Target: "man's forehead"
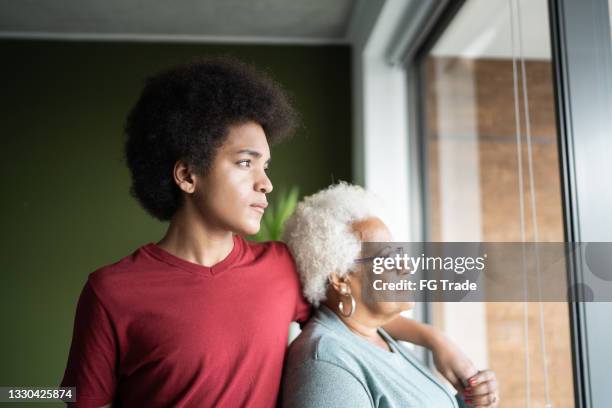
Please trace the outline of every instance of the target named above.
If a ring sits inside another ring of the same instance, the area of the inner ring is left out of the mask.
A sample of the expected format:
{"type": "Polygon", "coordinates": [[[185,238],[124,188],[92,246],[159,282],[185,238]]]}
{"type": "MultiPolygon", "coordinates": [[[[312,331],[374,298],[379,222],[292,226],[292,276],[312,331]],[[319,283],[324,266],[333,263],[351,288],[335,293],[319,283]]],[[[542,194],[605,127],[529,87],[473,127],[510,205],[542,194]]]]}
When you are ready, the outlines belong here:
{"type": "Polygon", "coordinates": [[[221,148],[223,150],[230,154],[247,154],[256,157],[270,157],[270,150],[266,140],[253,140],[249,138],[233,137],[228,137],[221,148]]]}

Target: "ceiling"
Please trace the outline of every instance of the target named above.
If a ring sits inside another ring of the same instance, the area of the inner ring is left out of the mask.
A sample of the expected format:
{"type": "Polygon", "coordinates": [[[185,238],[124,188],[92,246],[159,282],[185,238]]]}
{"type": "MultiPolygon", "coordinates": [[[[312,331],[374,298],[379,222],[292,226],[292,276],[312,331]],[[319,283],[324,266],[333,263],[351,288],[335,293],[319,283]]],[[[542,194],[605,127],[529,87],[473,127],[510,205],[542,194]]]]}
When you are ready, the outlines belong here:
{"type": "Polygon", "coordinates": [[[435,46],[432,51],[434,55],[443,56],[457,56],[467,58],[499,58],[510,59],[514,55],[518,57],[520,52],[524,58],[547,60],[551,58],[550,36],[548,18],[548,0],[517,0],[513,2],[506,0],[469,0],[461,9],[435,46]],[[510,4],[514,4],[514,13],[511,12],[510,4]]]}
{"type": "MultiPolygon", "coordinates": [[[[350,44],[348,32],[350,23],[355,17],[360,4],[374,0],[179,0],[173,2],[169,0],[0,0],[0,38],[30,38],[35,39],[149,41],[318,44],[350,44]]],[[[548,25],[548,0],[468,0],[432,50],[434,55],[445,56],[508,58],[522,54],[525,58],[550,59],[550,41],[548,25]],[[511,20],[510,3],[520,7],[520,21],[516,12],[511,20]]]]}
{"type": "Polygon", "coordinates": [[[141,0],[0,0],[0,38],[26,38],[147,40],[208,41],[275,43],[348,43],[347,32],[352,13],[358,0],[184,0],[177,1],[141,0]]]}

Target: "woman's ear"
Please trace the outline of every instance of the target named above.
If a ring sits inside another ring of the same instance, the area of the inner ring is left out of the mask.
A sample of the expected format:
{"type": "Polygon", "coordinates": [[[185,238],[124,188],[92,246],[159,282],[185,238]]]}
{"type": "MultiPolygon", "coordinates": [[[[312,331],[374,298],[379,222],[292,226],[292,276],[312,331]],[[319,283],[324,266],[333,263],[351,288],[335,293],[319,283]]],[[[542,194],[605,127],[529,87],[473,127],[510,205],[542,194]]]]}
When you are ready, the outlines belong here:
{"type": "Polygon", "coordinates": [[[185,192],[190,194],[195,191],[196,178],[193,173],[191,167],[185,162],[179,159],[175,164],[173,170],[173,177],[175,182],[180,189],[185,192]]]}
{"type": "Polygon", "coordinates": [[[349,276],[344,276],[340,277],[337,273],[332,273],[328,279],[330,284],[336,291],[342,295],[346,295],[351,293],[350,280],[349,276]]]}

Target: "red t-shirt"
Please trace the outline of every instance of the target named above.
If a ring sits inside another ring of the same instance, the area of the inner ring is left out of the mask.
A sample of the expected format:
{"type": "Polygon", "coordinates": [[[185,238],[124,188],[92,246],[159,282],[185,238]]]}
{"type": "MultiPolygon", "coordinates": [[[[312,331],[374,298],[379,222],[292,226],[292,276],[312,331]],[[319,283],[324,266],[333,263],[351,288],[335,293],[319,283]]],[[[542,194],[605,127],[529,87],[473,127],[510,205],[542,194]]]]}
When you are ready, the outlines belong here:
{"type": "Polygon", "coordinates": [[[77,386],[77,407],[98,407],[112,402],[124,407],[275,407],[288,337],[288,326],[291,321],[304,321],[309,317],[310,307],[303,298],[294,262],[286,246],[278,242],[255,244],[235,236],[233,250],[225,259],[212,267],[205,267],[174,256],[153,244],[146,245],[117,263],[101,268],[90,275],[78,302],[73,338],[62,386],[77,386]]]}

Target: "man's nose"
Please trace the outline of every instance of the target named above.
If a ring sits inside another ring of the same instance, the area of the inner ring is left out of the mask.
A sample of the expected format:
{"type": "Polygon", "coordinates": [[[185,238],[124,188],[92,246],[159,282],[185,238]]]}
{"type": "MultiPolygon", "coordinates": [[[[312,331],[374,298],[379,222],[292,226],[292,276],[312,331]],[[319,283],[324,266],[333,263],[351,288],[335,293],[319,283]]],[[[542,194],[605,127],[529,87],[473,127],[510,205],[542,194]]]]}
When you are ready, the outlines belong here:
{"type": "Polygon", "coordinates": [[[257,181],[255,186],[255,190],[262,193],[266,194],[270,193],[273,189],[273,186],[271,181],[267,175],[264,170],[261,176],[257,181]]]}

